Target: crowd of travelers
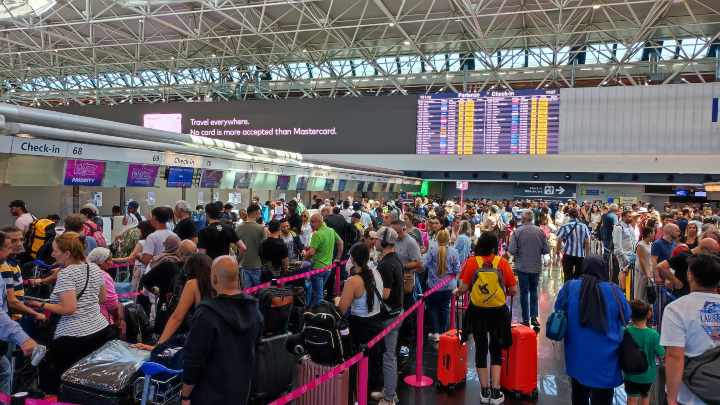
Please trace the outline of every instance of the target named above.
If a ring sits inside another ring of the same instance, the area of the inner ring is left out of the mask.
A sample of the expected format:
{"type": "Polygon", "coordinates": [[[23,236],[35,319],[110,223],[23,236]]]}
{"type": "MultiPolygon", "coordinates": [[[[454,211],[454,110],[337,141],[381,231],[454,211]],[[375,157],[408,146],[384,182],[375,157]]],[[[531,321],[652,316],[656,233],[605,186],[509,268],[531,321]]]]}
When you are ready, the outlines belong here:
{"type": "MultiPolygon", "coordinates": [[[[642,201],[621,207],[615,203],[529,200],[483,200],[462,201],[425,198],[388,200],[314,198],[308,208],[299,200],[261,202],[256,196],[244,210],[218,201],[193,208],[185,201],[153,208],[146,219],[136,201],[113,208],[112,237],[106,238],[98,208],[89,204],[62,219],[55,215],[37,218],[22,200],[9,203],[14,222],[0,230],[0,341],[10,343],[0,347],[0,392],[18,391],[11,364],[39,363],[39,385],[25,388],[56,395],[64,371],[112,339],[128,340],[138,349],[153,350],[183,336],[182,403],[191,404],[247,403],[251,396],[256,357],[255,342],[266,332],[268,318],[256,296],[242,291],[280,277],[316,270],[320,272],[299,282],[305,311],[330,303],[347,321],[354,350],[359,350],[417,301],[422,293],[452,278],[424,301],[428,313],[427,340],[436,343],[449,328],[451,300],[468,297],[463,323],[463,342],[473,337],[481,403],[502,404],[505,398],[499,382],[504,351],[512,344],[510,311],[506,298],[519,296],[522,324],[539,330],[538,289],[545,271],[560,266],[564,283],[557,296],[555,310],[564,314],[567,326],[563,334],[566,368],[571,381],[572,404],[612,404],[614,388],[624,384],[629,404],[648,404],[652,386],[657,380],[657,365],[663,366],[668,404],[717,403],[718,392],[701,388],[714,380],[697,382],[687,375],[688,368],[716,367],[699,361],[720,348],[720,237],[718,212],[709,206],[664,206],[661,211],[642,201]],[[626,372],[623,354],[629,338],[644,355],[647,365],[641,372],[626,372]],[[344,283],[337,297],[333,286],[336,271],[344,283]],[[147,332],[137,324],[146,317],[147,332]],[[124,273],[128,283],[118,283],[124,273]]],[[[382,405],[397,404],[398,373],[414,348],[415,319],[411,316],[370,351],[370,397],[382,405]]]]}

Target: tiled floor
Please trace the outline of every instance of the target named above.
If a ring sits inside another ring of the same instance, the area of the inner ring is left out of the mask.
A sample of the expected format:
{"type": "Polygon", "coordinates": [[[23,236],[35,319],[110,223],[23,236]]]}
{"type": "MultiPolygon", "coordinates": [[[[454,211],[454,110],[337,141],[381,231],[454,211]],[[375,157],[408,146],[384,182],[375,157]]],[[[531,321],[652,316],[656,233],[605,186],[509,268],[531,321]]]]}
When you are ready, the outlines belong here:
{"type": "MultiPolygon", "coordinates": [[[[549,340],[544,336],[544,331],[540,331],[538,338],[539,343],[538,352],[538,383],[539,397],[538,404],[547,405],[559,405],[570,404],[570,383],[565,371],[562,345],[549,340]]],[[[468,370],[467,382],[464,388],[458,388],[454,394],[441,393],[433,387],[421,389],[414,389],[401,382],[399,390],[402,405],[422,405],[439,404],[446,405],[479,404],[479,382],[474,366],[474,353],[469,353],[470,364],[468,370]]],[[[539,305],[541,324],[548,317],[552,310],[556,295],[562,285],[560,269],[553,269],[544,272],[541,278],[539,305]]],[[[425,375],[435,378],[436,372],[436,348],[431,345],[425,345],[424,362],[425,375]]],[[[620,386],[616,391],[615,404],[626,404],[626,399],[624,389],[620,386]]],[[[407,373],[414,373],[415,363],[412,358],[403,371],[407,373]]],[[[513,310],[513,318],[517,319],[520,315],[520,305],[516,301],[513,310]]],[[[526,402],[507,399],[505,404],[520,404],[526,402]]],[[[469,348],[472,352],[472,343],[469,348]]]]}

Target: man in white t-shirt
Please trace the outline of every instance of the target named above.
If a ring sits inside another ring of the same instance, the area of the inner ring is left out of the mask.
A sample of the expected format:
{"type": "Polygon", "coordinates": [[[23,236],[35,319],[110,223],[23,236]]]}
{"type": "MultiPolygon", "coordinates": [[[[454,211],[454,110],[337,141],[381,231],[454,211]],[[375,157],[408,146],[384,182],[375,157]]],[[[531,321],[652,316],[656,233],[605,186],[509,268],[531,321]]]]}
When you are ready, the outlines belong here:
{"type": "Polygon", "coordinates": [[[31,225],[35,218],[33,215],[28,212],[25,202],[21,200],[15,200],[10,202],[9,207],[11,215],[16,218],[14,223],[15,227],[19,228],[23,233],[26,233],[30,225],[31,225]]]}
{"type": "Polygon", "coordinates": [[[150,263],[154,257],[164,252],[164,243],[168,236],[173,235],[173,232],[167,229],[167,223],[171,220],[172,210],[170,207],[156,207],[151,212],[152,216],[150,222],[156,230],[146,238],[144,245],[141,259],[142,263],[146,265],[146,272],[150,270],[150,263]]]}
{"type": "Polygon", "coordinates": [[[716,293],[720,280],[720,260],[716,255],[700,254],[690,260],[688,270],[688,277],[691,293],[676,300],[666,307],[663,316],[660,344],[666,347],[666,371],[667,397],[669,405],[700,405],[706,403],[695,395],[689,389],[682,381],[685,364],[685,357],[691,358],[696,357],[720,344],[720,294],[716,293]]]}

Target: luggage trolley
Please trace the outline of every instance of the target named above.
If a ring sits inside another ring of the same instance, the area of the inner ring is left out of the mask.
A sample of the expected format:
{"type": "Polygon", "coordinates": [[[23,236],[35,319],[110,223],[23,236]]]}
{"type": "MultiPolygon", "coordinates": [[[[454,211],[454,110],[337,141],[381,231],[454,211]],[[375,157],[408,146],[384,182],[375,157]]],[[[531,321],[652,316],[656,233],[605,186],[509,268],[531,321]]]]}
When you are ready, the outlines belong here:
{"type": "Polygon", "coordinates": [[[158,363],[150,362],[144,362],[140,369],[143,375],[137,379],[134,385],[134,396],[137,401],[140,401],[141,405],[169,405],[180,404],[182,382],[181,375],[183,370],[176,370],[170,369],[158,363]]]}

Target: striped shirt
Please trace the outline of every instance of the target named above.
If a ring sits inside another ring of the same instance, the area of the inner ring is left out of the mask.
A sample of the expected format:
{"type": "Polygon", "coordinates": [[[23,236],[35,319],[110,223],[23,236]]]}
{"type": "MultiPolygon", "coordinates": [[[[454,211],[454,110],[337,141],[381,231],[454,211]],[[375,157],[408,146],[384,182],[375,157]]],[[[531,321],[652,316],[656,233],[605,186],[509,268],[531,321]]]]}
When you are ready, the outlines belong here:
{"type": "Polygon", "coordinates": [[[562,250],[565,255],[579,257],[585,257],[585,243],[590,237],[590,232],[588,226],[576,219],[572,219],[570,222],[560,227],[557,233],[558,239],[563,239],[563,246],[562,250]]]}
{"type": "Polygon", "coordinates": [[[68,266],[59,271],[56,284],[50,298],[51,303],[59,303],[61,293],[71,292],[75,295],[82,294],[77,303],[77,309],[73,314],[61,316],[55,332],[55,339],[62,336],[83,337],[96,333],[108,326],[107,320],[102,316],[99,301],[100,290],[104,284],[103,271],[95,264],[79,264],[68,266]]]}
{"type": "MultiPolygon", "coordinates": [[[[0,264],[0,276],[4,280],[6,289],[11,291],[20,301],[24,295],[23,281],[20,268],[17,264],[6,261],[0,264]]],[[[12,314],[12,319],[18,321],[22,316],[18,314],[12,314]]]]}

